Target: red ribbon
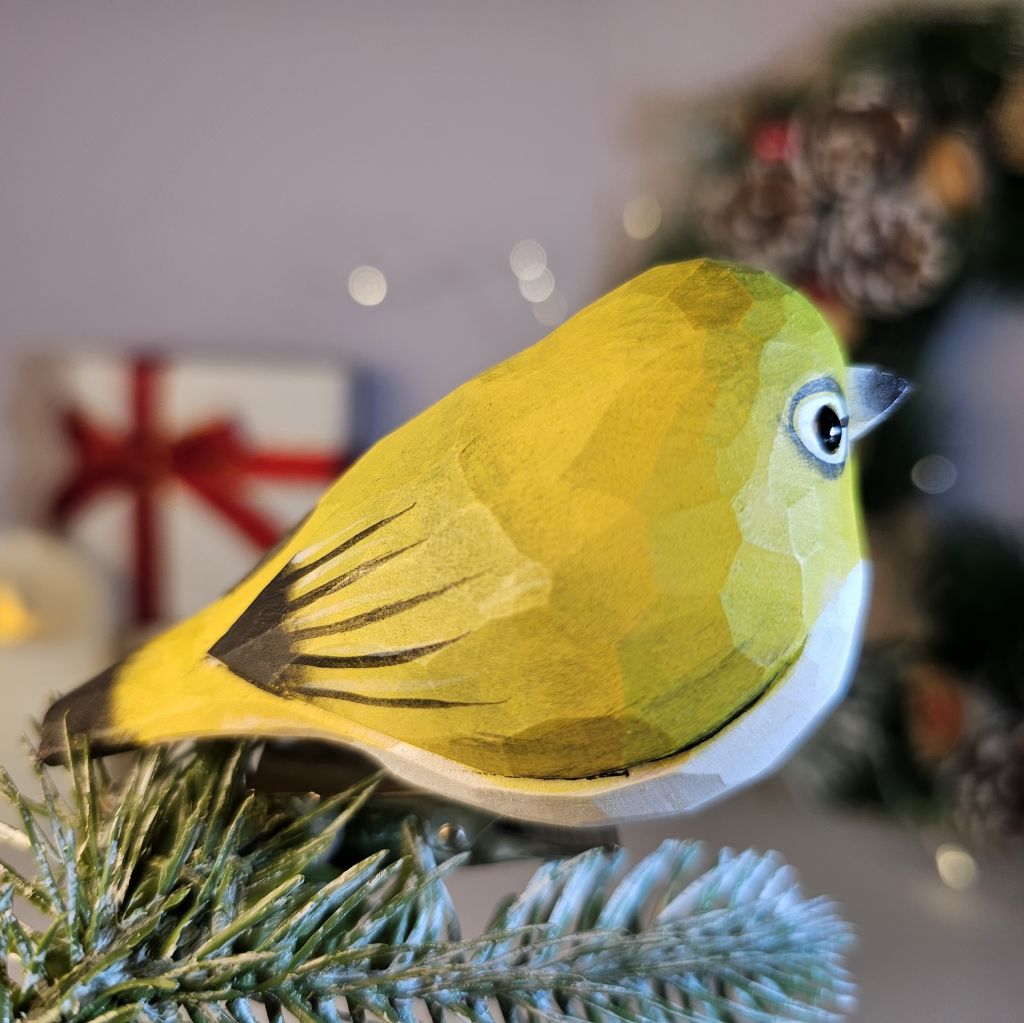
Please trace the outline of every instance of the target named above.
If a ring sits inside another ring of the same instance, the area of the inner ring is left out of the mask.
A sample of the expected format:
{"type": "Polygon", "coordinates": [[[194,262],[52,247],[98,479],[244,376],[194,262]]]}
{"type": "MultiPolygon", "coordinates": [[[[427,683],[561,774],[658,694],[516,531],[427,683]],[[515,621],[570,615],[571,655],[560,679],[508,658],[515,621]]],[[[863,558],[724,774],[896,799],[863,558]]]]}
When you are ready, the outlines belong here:
{"type": "Polygon", "coordinates": [[[71,409],[65,415],[65,429],[76,456],[75,470],[54,498],[53,511],[58,520],[65,520],[106,491],[123,490],[133,499],[134,614],[139,625],[159,620],[159,556],[157,502],[161,488],[172,483],[183,485],[246,536],[258,550],[266,550],[278,540],[284,529],[247,501],[243,494],[246,478],[256,477],[286,481],[331,481],[346,465],[344,456],[294,451],[254,450],[248,447],[234,423],[222,419],[204,423],[174,438],[160,429],[157,393],[162,366],[154,360],[142,359],[131,366],[131,426],[121,434],[94,423],[81,410],[71,409]]]}

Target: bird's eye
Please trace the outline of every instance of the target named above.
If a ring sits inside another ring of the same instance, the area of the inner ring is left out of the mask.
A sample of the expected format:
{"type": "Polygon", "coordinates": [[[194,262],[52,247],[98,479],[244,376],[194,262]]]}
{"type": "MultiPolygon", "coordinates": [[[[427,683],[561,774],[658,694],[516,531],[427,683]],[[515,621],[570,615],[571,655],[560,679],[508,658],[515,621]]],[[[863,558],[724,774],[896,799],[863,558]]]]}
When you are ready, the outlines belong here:
{"type": "Polygon", "coordinates": [[[829,455],[836,455],[842,443],[844,427],[839,415],[831,405],[823,405],[817,411],[814,422],[814,428],[819,446],[829,455]]]}
{"type": "Polygon", "coordinates": [[[829,477],[840,475],[846,461],[849,445],[848,415],[844,399],[838,385],[832,380],[823,381],[819,380],[802,388],[794,397],[791,404],[790,429],[801,450],[810,455],[820,470],[829,477]]]}

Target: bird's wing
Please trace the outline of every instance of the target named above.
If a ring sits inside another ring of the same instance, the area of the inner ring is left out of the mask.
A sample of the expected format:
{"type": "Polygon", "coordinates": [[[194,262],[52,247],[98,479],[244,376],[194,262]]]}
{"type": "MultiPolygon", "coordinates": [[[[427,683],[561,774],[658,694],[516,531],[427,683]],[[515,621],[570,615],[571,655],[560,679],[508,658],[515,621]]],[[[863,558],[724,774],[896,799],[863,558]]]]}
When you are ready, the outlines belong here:
{"type": "MultiPolygon", "coordinates": [[[[509,580],[522,577],[523,560],[494,521],[478,507],[439,521],[423,515],[414,502],[370,522],[332,533],[329,539],[295,552],[254,598],[208,652],[244,680],[276,694],[378,706],[421,707],[465,706],[476,701],[459,697],[458,686],[431,678],[425,685],[423,663],[429,656],[457,643],[494,616],[514,612],[515,607],[501,607],[495,591],[510,591],[509,580]]],[[[520,606],[531,604],[529,587],[516,591],[520,606]]]]}

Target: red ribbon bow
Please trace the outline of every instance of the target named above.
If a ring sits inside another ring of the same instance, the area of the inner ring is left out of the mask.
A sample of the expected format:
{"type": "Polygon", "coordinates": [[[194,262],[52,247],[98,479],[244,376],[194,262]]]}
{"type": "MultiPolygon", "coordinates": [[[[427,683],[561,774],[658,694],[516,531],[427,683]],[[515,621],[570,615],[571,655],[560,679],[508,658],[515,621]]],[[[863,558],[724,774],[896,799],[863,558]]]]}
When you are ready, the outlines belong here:
{"type": "Polygon", "coordinates": [[[65,429],[76,455],[75,470],[54,498],[53,513],[62,522],[107,490],[120,489],[131,495],[133,502],[134,613],[138,624],[152,623],[160,617],[157,580],[159,553],[156,502],[160,488],[173,482],[184,486],[233,525],[261,551],[273,546],[283,532],[280,526],[244,499],[244,481],[251,477],[298,481],[331,481],[347,464],[343,455],[250,449],[232,421],[218,420],[202,424],[174,438],[163,432],[158,424],[156,393],[161,366],[148,359],[135,362],[131,369],[131,425],[125,433],[114,432],[88,419],[79,409],[65,413],[65,429]]]}

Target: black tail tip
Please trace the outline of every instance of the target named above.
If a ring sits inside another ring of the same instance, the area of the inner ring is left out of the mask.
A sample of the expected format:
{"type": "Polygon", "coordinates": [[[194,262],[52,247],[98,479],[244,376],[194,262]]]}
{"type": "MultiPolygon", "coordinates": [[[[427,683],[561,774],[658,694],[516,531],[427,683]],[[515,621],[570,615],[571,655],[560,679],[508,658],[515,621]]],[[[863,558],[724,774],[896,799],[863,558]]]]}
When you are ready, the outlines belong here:
{"type": "Polygon", "coordinates": [[[85,735],[89,740],[91,753],[103,754],[129,748],[130,744],[115,740],[112,735],[111,694],[118,666],[114,665],[59,699],[48,708],[41,725],[38,758],[42,763],[53,765],[66,762],[68,754],[68,736],[85,735]]]}

